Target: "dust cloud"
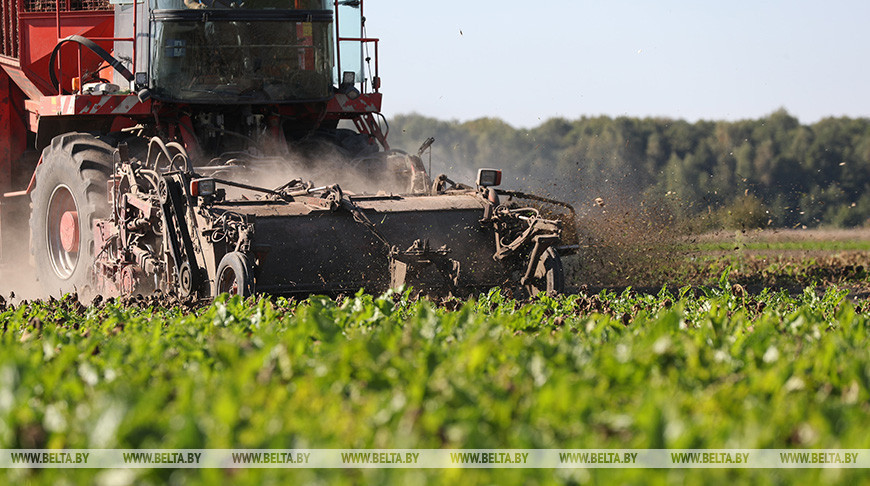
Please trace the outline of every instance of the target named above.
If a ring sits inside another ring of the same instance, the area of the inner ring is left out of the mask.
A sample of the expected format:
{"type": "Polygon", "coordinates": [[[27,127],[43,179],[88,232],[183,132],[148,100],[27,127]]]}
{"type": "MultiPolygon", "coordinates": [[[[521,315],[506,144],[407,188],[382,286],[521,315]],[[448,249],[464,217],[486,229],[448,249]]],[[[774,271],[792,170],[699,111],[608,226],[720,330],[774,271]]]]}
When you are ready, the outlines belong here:
{"type": "Polygon", "coordinates": [[[586,202],[590,208],[578,222],[581,245],[579,257],[568,265],[575,285],[582,284],[601,287],[615,287],[656,288],[668,283],[670,270],[677,268],[687,255],[680,245],[684,241],[689,230],[686,224],[667,207],[651,202],[637,202],[615,198],[608,198],[606,194],[586,202]]]}
{"type": "MultiPolygon", "coordinates": [[[[365,156],[353,158],[335,145],[327,143],[316,143],[293,149],[283,157],[272,157],[253,160],[243,167],[220,170],[214,173],[214,177],[268,189],[275,189],[293,180],[300,180],[304,183],[311,183],[314,188],[336,184],[347,194],[407,194],[413,192],[412,180],[414,175],[404,155],[386,156],[375,153],[365,156]]],[[[226,187],[227,199],[251,198],[256,197],[252,191],[238,188],[226,187]]]]}
{"type": "MultiPolygon", "coordinates": [[[[20,208],[4,208],[1,231],[5,233],[0,251],[0,295],[8,302],[13,303],[22,299],[34,299],[41,298],[46,296],[36,278],[30,250],[30,238],[29,215],[20,208]]],[[[30,208],[28,203],[17,205],[30,208]]]]}

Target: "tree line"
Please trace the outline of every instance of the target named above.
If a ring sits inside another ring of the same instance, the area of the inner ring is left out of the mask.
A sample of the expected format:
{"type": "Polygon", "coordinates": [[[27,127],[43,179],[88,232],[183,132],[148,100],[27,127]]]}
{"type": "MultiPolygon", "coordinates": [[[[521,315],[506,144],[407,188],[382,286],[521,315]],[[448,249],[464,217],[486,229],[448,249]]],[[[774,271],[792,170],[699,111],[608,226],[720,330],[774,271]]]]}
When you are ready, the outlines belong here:
{"type": "Polygon", "coordinates": [[[432,151],[422,156],[435,174],[443,172],[468,182],[478,167],[503,168],[507,187],[544,192],[587,208],[595,201],[618,201],[622,207],[665,207],[677,216],[702,221],[709,227],[773,227],[824,226],[855,227],[870,223],[870,119],[828,118],[806,126],[783,109],[756,120],[691,122],[663,118],[585,117],[573,121],[555,117],[532,129],[517,129],[498,119],[486,118],[466,122],[442,121],[414,114],[398,116],[390,120],[390,144],[413,152],[427,136],[437,139],[432,151]]]}

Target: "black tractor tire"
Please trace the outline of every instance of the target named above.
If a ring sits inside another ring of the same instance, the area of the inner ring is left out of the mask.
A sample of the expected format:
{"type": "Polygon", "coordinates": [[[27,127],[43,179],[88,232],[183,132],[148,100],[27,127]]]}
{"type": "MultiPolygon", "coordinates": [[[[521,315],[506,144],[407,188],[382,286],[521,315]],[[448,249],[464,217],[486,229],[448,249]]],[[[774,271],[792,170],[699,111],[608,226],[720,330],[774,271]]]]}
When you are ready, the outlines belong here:
{"type": "Polygon", "coordinates": [[[564,292],[564,272],[562,263],[559,255],[555,248],[549,247],[543,254],[540,259],[536,269],[530,280],[526,285],[526,290],[530,297],[542,292],[549,294],[560,294],[564,292]]]}
{"type": "Polygon", "coordinates": [[[45,292],[55,295],[84,291],[93,282],[92,271],[98,249],[94,246],[93,223],[95,219],[108,217],[110,210],[107,195],[107,181],[112,169],[114,148],[90,134],[72,133],[56,137],[42,153],[42,162],[35,171],[35,185],[31,193],[31,252],[34,258],[37,278],[45,292]],[[78,242],[74,249],[65,249],[61,236],[61,219],[68,211],[74,211],[78,217],[78,242]]]}
{"type": "Polygon", "coordinates": [[[239,295],[246,298],[254,294],[255,290],[255,284],[253,276],[253,271],[249,260],[244,253],[234,251],[224,255],[219,264],[216,273],[214,291],[215,296],[225,293],[232,295],[239,295]]]}

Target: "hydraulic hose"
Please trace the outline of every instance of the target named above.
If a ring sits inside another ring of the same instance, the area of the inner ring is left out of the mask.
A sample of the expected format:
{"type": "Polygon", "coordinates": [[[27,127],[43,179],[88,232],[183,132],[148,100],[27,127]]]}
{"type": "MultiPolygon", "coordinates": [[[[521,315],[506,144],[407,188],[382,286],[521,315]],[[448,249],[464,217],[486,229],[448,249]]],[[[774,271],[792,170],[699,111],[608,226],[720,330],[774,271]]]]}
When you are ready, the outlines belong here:
{"type": "MultiPolygon", "coordinates": [[[[134,79],[134,75],[123,65],[123,63],[93,41],[85,37],[78,35],[72,35],[59,41],[52,51],[49,62],[49,75],[52,86],[59,86],[59,83],[56,71],[56,64],[57,56],[62,46],[68,42],[74,42],[86,47],[105,61],[120,74],[131,83],[134,79]]],[[[71,94],[60,87],[59,94],[71,94]]]]}

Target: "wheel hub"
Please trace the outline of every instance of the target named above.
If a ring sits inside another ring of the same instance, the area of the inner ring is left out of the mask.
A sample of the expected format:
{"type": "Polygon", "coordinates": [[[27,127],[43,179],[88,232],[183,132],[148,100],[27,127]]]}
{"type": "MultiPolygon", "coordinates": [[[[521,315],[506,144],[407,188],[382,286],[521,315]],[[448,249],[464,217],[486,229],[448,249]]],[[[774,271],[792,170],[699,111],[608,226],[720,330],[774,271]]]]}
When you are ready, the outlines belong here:
{"type": "Polygon", "coordinates": [[[61,217],[60,224],[60,238],[63,249],[67,252],[77,252],[79,247],[80,240],[79,229],[79,220],[77,211],[65,211],[61,217]]]}

